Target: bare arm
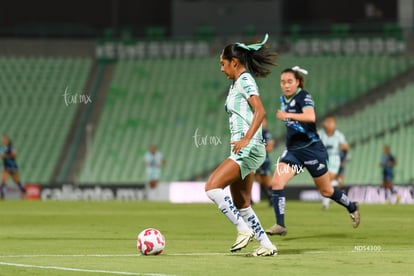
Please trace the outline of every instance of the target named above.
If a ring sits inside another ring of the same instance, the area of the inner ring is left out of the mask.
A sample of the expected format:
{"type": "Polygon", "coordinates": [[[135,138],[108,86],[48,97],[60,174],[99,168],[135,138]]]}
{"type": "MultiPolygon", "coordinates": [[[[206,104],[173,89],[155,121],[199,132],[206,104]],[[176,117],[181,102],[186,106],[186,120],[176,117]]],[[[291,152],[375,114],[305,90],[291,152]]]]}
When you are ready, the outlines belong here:
{"type": "Polygon", "coordinates": [[[271,152],[274,148],[275,143],[274,139],[272,139],[266,142],[266,152],[271,152]]]}
{"type": "Polygon", "coordinates": [[[341,150],[348,151],[350,150],[350,146],[347,144],[341,144],[340,147],[341,150]]]}

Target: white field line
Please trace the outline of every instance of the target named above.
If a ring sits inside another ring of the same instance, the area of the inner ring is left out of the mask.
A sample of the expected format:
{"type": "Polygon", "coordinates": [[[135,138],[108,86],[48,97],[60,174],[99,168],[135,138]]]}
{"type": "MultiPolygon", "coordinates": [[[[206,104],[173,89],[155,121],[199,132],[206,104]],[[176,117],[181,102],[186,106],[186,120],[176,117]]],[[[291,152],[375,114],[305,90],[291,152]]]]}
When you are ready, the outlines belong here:
{"type": "Polygon", "coordinates": [[[172,276],[174,275],[164,274],[140,273],[132,272],[115,271],[107,270],[103,270],[85,269],[66,267],[54,266],[34,265],[28,264],[14,263],[4,262],[0,262],[0,266],[9,266],[16,267],[31,268],[47,270],[56,270],[67,271],[78,272],[99,273],[113,274],[120,275],[130,275],[151,276],[172,276]]]}
{"type": "MultiPolygon", "coordinates": [[[[0,255],[0,258],[29,258],[52,257],[103,257],[101,258],[108,257],[148,257],[141,254],[17,254],[15,255],[0,255]]],[[[321,254],[344,253],[368,253],[385,252],[390,253],[392,252],[397,253],[401,253],[414,252],[414,250],[409,249],[405,250],[385,250],[360,250],[338,251],[303,251],[299,254],[321,254]]],[[[245,255],[245,253],[238,253],[216,252],[202,252],[198,253],[163,253],[162,256],[224,256],[245,255]]],[[[279,255],[284,255],[282,250],[279,255]]]]}
{"type": "MultiPolygon", "coordinates": [[[[141,254],[18,254],[14,255],[0,255],[0,258],[30,258],[53,257],[96,257],[100,258],[111,257],[148,257],[141,254]]],[[[303,251],[298,254],[317,254],[354,253],[374,253],[381,252],[392,253],[390,252],[399,253],[405,253],[414,252],[414,250],[409,249],[405,250],[360,250],[338,251],[303,251]]],[[[198,253],[164,253],[160,256],[224,256],[245,255],[245,253],[238,253],[216,252],[202,252],[198,253]]],[[[279,255],[284,255],[282,250],[279,255]]]]}

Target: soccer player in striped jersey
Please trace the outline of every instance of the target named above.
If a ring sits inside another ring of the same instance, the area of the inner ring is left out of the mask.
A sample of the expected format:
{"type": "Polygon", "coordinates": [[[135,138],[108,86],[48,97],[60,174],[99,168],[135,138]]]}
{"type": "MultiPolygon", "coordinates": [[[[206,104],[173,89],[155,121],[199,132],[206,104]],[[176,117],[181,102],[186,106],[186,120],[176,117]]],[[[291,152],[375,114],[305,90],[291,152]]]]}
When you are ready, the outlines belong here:
{"type": "Polygon", "coordinates": [[[156,188],[161,174],[161,167],[164,165],[165,161],[161,152],[157,149],[156,145],[152,144],[151,144],[147,153],[145,154],[144,159],[146,166],[147,176],[149,183],[149,187],[152,189],[156,188]]]}
{"type": "MultiPolygon", "coordinates": [[[[329,159],[328,166],[328,171],[330,178],[331,184],[334,188],[338,186],[338,176],[340,171],[341,165],[344,166],[344,164],[341,164],[341,151],[348,152],[350,148],[343,133],[336,129],[336,121],[334,117],[330,116],[325,119],[323,125],[323,129],[318,130],[318,134],[327,151],[329,159]]],[[[322,207],[324,210],[328,209],[330,202],[330,198],[324,197],[322,200],[322,207]]]]}
{"type": "Polygon", "coordinates": [[[3,160],[3,164],[2,181],[0,187],[0,198],[3,199],[5,198],[5,194],[6,184],[9,176],[11,176],[13,180],[19,188],[21,192],[22,197],[24,197],[26,190],[20,180],[16,158],[17,154],[13,146],[10,138],[5,134],[2,139],[3,146],[1,154],[3,160]]]}
{"type": "Polygon", "coordinates": [[[317,133],[315,121],[316,117],[314,107],[314,102],[310,94],[304,90],[304,78],[302,74],[307,74],[307,71],[299,67],[295,67],[286,69],[281,73],[280,83],[283,93],[280,99],[281,109],[277,111],[276,117],[285,123],[287,132],[286,143],[286,149],[280,158],[272,179],[272,199],[276,220],[276,224],[265,231],[272,235],[287,235],[287,230],[285,223],[285,200],[284,187],[288,184],[289,180],[306,168],[311,175],[315,184],[322,196],[327,197],[333,200],[346,208],[350,215],[354,229],[359,226],[360,220],[360,216],[357,203],[352,201],[339,189],[331,185],[327,166],[328,154],[317,133]]]}
{"type": "Polygon", "coordinates": [[[265,46],[268,38],[267,34],[261,43],[247,45],[243,43],[235,43],[226,46],[220,55],[221,71],[232,81],[225,105],[225,109],[229,116],[229,124],[231,136],[231,150],[229,158],[223,161],[210,176],[205,186],[206,194],[218,207],[223,214],[236,226],[238,234],[235,242],[229,251],[234,252],[243,249],[255,237],[262,245],[247,256],[273,256],[277,254],[277,250],[266,234],[257,216],[251,206],[251,192],[255,172],[264,161],[266,154],[265,147],[263,143],[261,125],[266,113],[260,98],[258,88],[254,77],[264,77],[270,73],[269,66],[273,66],[276,55],[265,46]],[[231,197],[226,195],[222,189],[230,185],[231,197]]]}

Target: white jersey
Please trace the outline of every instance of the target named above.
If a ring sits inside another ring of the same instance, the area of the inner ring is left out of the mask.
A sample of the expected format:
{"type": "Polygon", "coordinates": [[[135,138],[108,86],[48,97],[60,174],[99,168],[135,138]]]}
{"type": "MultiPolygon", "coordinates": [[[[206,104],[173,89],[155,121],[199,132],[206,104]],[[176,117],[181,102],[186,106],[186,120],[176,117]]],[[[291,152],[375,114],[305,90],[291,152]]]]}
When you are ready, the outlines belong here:
{"type": "MultiPolygon", "coordinates": [[[[254,111],[248,102],[248,100],[251,96],[255,95],[259,96],[258,87],[254,79],[250,73],[246,72],[241,74],[239,78],[231,85],[228,94],[225,105],[225,109],[229,116],[229,125],[231,136],[231,141],[238,141],[242,139],[247,132],[251,125],[254,111]]],[[[251,143],[258,144],[262,143],[262,129],[261,125],[252,138],[251,143]]]]}
{"type": "Polygon", "coordinates": [[[163,158],[162,154],[158,151],[156,151],[153,155],[151,152],[147,152],[144,157],[145,162],[147,167],[146,168],[148,180],[155,180],[160,178],[161,171],[161,167],[163,162],[163,158]]]}
{"type": "Polygon", "coordinates": [[[161,153],[157,151],[153,155],[151,152],[147,152],[145,155],[144,159],[146,164],[148,168],[158,168],[162,166],[163,158],[161,153]]]}
{"type": "Polygon", "coordinates": [[[335,130],[333,134],[334,135],[328,136],[323,128],[322,130],[318,130],[318,134],[322,142],[327,150],[329,157],[329,158],[334,157],[340,157],[340,146],[346,144],[347,144],[346,138],[345,137],[339,130],[335,130]]]}
{"type": "Polygon", "coordinates": [[[344,144],[347,144],[345,137],[339,130],[335,130],[333,134],[334,135],[328,136],[323,128],[322,130],[318,130],[318,134],[327,151],[329,158],[328,166],[328,170],[336,174],[338,173],[340,166],[341,162],[340,159],[340,146],[344,144]]]}

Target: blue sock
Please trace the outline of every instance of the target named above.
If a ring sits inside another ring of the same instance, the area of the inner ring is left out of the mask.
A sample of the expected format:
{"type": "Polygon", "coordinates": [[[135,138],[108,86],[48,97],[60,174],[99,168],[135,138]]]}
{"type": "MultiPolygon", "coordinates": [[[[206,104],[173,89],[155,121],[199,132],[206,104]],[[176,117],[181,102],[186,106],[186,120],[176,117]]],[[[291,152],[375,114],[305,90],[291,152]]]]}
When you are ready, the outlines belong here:
{"type": "Polygon", "coordinates": [[[1,183],[0,188],[0,199],[4,199],[5,195],[6,185],[5,183],[1,183]]]}
{"type": "Polygon", "coordinates": [[[351,202],[346,194],[341,190],[335,187],[334,188],[334,192],[332,196],[330,198],[339,204],[347,208],[348,212],[351,213],[355,211],[356,209],[356,205],[352,202],[351,202]]]}
{"type": "Polygon", "coordinates": [[[285,202],[286,198],[285,197],[284,190],[272,190],[272,201],[276,219],[276,223],[281,226],[285,227],[284,217],[285,209],[285,202]]]}

